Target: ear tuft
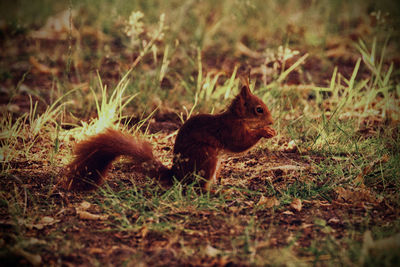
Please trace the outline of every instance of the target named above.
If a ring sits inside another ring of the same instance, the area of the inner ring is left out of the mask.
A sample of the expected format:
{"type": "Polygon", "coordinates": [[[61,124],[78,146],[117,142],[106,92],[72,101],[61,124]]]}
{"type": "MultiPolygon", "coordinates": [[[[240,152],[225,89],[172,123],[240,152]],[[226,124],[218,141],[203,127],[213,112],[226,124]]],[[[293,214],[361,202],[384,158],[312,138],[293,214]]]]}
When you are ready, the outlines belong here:
{"type": "Polygon", "coordinates": [[[248,85],[243,85],[241,89],[240,94],[243,97],[247,97],[251,95],[251,93],[250,89],[248,85]]]}
{"type": "Polygon", "coordinates": [[[251,95],[250,87],[249,83],[249,79],[242,76],[241,75],[240,79],[242,86],[240,93],[243,97],[251,95]]]}

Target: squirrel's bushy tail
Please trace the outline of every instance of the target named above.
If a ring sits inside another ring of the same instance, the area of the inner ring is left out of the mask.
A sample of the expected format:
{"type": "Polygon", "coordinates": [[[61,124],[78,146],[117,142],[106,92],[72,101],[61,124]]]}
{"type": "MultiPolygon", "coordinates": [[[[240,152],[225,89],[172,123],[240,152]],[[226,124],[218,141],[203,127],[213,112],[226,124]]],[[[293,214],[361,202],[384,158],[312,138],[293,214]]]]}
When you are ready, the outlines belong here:
{"type": "Polygon", "coordinates": [[[151,145],[147,142],[138,139],[113,129],[108,129],[103,133],[93,136],[88,139],[77,144],[74,151],[75,157],[73,161],[66,166],[65,182],[62,185],[69,190],[89,190],[94,188],[102,183],[113,161],[120,156],[129,156],[139,167],[138,171],[148,175],[159,176],[160,172],[169,170],[154,158],[151,145]]]}

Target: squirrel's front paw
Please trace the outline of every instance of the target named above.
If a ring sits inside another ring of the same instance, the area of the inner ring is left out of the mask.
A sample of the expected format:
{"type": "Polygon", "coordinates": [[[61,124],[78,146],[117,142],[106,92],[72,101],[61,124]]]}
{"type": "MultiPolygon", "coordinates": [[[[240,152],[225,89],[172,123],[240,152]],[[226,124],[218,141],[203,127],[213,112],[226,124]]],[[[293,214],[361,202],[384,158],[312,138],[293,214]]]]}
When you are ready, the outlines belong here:
{"type": "Polygon", "coordinates": [[[275,136],[276,135],[276,131],[274,129],[267,126],[263,128],[263,137],[266,138],[271,138],[275,136]]]}

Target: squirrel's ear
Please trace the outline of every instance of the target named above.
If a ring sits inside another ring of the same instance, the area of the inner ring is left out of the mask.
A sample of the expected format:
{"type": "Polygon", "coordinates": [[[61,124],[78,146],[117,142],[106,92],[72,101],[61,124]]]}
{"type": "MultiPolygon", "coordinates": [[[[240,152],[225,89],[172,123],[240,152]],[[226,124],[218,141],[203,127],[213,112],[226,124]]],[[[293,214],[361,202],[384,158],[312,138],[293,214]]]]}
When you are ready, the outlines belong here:
{"type": "Polygon", "coordinates": [[[241,89],[240,94],[243,97],[247,97],[251,95],[251,93],[250,89],[248,85],[243,85],[241,89]]]}
{"type": "Polygon", "coordinates": [[[249,83],[249,79],[242,76],[240,78],[242,86],[240,93],[241,96],[244,97],[251,95],[250,87],[249,83]]]}

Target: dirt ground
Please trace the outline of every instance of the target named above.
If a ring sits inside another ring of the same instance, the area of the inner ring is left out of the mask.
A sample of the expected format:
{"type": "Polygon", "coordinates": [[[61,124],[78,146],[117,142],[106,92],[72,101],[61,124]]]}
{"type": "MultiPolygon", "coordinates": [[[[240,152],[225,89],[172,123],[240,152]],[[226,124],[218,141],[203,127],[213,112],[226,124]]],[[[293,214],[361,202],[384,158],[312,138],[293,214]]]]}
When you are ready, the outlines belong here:
{"type": "MultiPolygon", "coordinates": [[[[99,263],[109,265],[134,265],[145,262],[149,265],[182,265],[193,266],[248,265],[247,257],[230,256],[218,253],[219,250],[234,251],[232,240],[241,235],[248,226],[250,220],[257,220],[257,233],[251,233],[257,241],[256,250],[267,252],[272,249],[284,248],[292,244],[293,248],[303,260],[313,262],[314,258],[301,248],[310,247],[315,240],[329,238],[340,240],[353,238],[350,232],[366,227],[364,217],[369,216],[368,226],[382,225],[399,217],[399,210],[384,200],[378,200],[370,190],[349,191],[323,194],[302,201],[298,199],[288,203],[280,203],[275,197],[271,196],[271,192],[283,192],[293,185],[313,186],[321,190],[330,180],[318,179],[318,171],[314,168],[314,164],[324,159],[319,156],[296,151],[270,151],[266,149],[257,148],[238,156],[226,156],[222,164],[221,178],[214,194],[224,202],[216,209],[197,209],[190,206],[178,207],[160,216],[160,220],[171,221],[176,224],[174,228],[164,232],[149,228],[145,225],[137,229],[119,230],[114,224],[122,214],[110,214],[102,208],[100,204],[108,198],[96,193],[71,193],[52,186],[59,175],[52,166],[43,166],[43,162],[21,161],[12,163],[12,171],[1,179],[1,187],[4,192],[13,192],[22,199],[27,194],[31,195],[23,208],[28,209],[33,206],[42,217],[27,224],[23,235],[35,242],[44,264],[49,265],[91,265],[99,263]],[[82,215],[79,207],[88,201],[92,203],[85,211],[96,216],[87,218],[82,215]],[[212,248],[200,251],[200,247],[206,247],[210,244],[218,244],[218,250],[212,248]],[[187,248],[194,250],[188,253],[187,248]],[[234,224],[226,223],[233,220],[234,224]]],[[[116,162],[106,183],[116,192],[134,186],[140,188],[149,188],[149,180],[131,171],[129,161],[116,162]]],[[[3,241],[12,243],[14,228],[19,228],[18,218],[14,218],[3,206],[1,210],[2,216],[1,225],[3,241]]],[[[10,266],[16,264],[27,264],[26,256],[16,251],[10,255],[2,258],[3,264],[10,266]]],[[[156,146],[155,154],[168,156],[172,141],[170,137],[168,142],[156,146]]],[[[141,214],[130,210],[125,219],[134,225],[141,214]]],[[[320,260],[327,262],[333,260],[325,255],[320,260]]],[[[143,194],[151,198],[146,190],[143,194]]],[[[33,211],[23,211],[29,214],[33,211]]]]}

